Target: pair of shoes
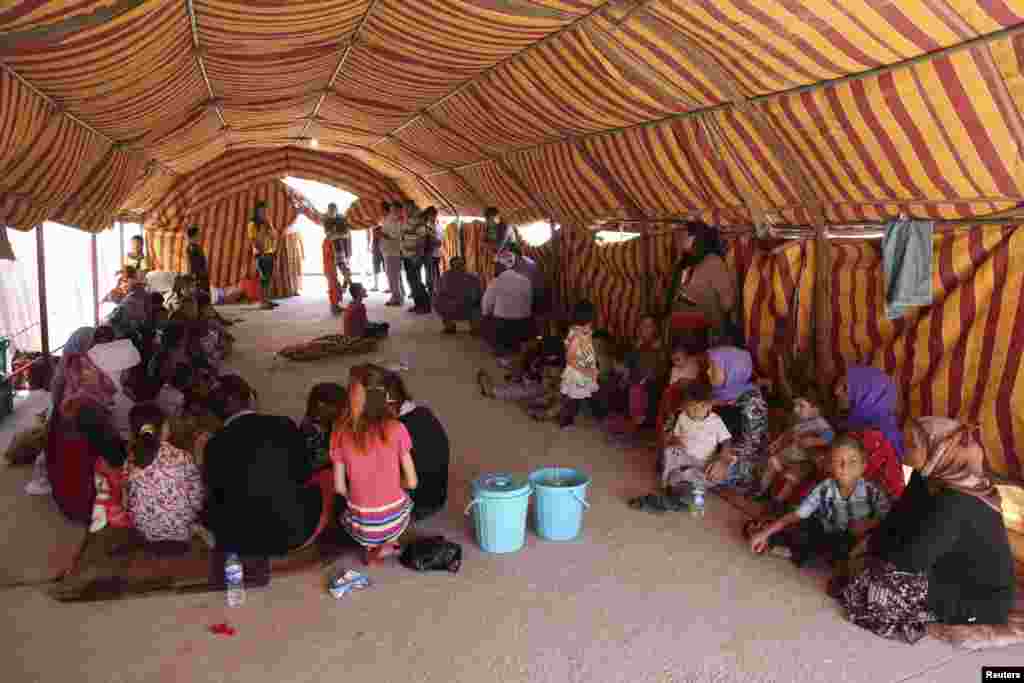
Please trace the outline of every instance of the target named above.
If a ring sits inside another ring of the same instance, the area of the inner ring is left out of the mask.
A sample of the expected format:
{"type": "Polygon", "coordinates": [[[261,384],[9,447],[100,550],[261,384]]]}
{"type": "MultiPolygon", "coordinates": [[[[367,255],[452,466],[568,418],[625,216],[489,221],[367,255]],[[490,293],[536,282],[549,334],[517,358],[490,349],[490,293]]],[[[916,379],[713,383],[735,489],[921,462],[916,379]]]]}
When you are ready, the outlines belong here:
{"type": "Polygon", "coordinates": [[[258,307],[262,310],[272,310],[276,307],[275,306],[269,302],[264,302],[258,307]]]}
{"type": "Polygon", "coordinates": [[[456,334],[457,331],[455,327],[446,327],[442,330],[442,334],[450,335],[455,334],[456,334]]]}
{"type": "Polygon", "coordinates": [[[331,312],[336,315],[341,313],[343,309],[338,305],[336,304],[332,304],[331,307],[331,312]]]}
{"type": "Polygon", "coordinates": [[[389,301],[385,303],[385,306],[392,307],[399,307],[403,304],[401,302],[393,301],[389,301]]]}
{"type": "Polygon", "coordinates": [[[769,548],[768,554],[774,557],[778,557],[784,559],[794,559],[794,555],[792,551],[788,546],[782,545],[774,545],[769,548]]]}

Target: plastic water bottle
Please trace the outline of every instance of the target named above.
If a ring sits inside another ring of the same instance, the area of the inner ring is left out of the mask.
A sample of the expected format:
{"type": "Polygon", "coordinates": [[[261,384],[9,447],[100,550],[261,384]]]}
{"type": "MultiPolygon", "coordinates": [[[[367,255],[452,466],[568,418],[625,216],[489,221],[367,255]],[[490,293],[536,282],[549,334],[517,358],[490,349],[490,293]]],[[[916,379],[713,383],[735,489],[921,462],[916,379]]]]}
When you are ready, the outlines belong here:
{"type": "Polygon", "coordinates": [[[243,605],[245,601],[244,576],[243,566],[237,553],[230,553],[226,556],[224,572],[225,570],[226,598],[228,607],[239,607],[243,605]]]}
{"type": "Polygon", "coordinates": [[[693,491],[693,501],[691,511],[692,516],[699,518],[703,518],[705,514],[705,495],[703,487],[695,487],[693,491]]]}

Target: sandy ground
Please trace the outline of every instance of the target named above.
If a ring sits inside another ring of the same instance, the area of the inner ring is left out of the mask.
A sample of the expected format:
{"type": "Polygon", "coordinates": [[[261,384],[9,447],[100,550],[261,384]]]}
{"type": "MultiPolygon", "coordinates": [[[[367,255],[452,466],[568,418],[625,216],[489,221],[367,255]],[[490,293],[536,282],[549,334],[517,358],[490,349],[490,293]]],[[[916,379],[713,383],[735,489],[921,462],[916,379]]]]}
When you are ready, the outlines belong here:
{"type": "MultiPolygon", "coordinates": [[[[228,612],[221,596],[156,597],[98,604],[60,605],[34,587],[0,589],[0,654],[4,681],[337,681],[558,681],[691,681],[695,682],[804,681],[979,681],[983,665],[1024,665],[1024,648],[970,654],[927,639],[913,647],[882,640],[847,623],[823,590],[825,575],[796,571],[787,561],[751,556],[740,538],[741,513],[718,499],[710,499],[707,517],[699,521],[684,515],[653,516],[628,510],[624,501],[653,485],[653,453],[610,448],[586,419],[569,433],[533,423],[514,406],[480,398],[473,378],[479,367],[496,368],[478,341],[467,334],[442,337],[438,321],[383,307],[380,295],[370,301],[371,318],[392,322],[392,334],[375,357],[296,364],[272,358],[280,346],[340,329],[321,295],[287,300],[273,314],[242,307],[226,311],[245,319],[234,328],[239,341],[231,365],[256,385],[264,410],[300,417],[308,388],[316,381],[345,381],[352,362],[407,360],[409,388],[445,422],[453,442],[452,495],[447,512],[421,529],[445,534],[464,544],[465,560],[459,575],[413,573],[395,564],[372,569],[373,589],[335,601],[325,591],[320,571],[276,580],[267,590],[250,591],[245,608],[228,612]],[[580,467],[594,478],[584,532],[579,541],[551,544],[531,534],[524,551],[500,557],[479,552],[464,518],[470,481],[486,471],[526,472],[550,465],[580,467]],[[206,627],[227,619],[239,630],[234,638],[211,636],[206,627]]],[[[5,539],[0,582],[39,580],[49,574],[81,533],[63,522],[49,498],[33,499],[21,493],[30,469],[0,471],[0,529],[5,539]]],[[[16,416],[0,423],[0,448],[19,425],[29,422],[41,396],[20,401],[16,416]]]]}

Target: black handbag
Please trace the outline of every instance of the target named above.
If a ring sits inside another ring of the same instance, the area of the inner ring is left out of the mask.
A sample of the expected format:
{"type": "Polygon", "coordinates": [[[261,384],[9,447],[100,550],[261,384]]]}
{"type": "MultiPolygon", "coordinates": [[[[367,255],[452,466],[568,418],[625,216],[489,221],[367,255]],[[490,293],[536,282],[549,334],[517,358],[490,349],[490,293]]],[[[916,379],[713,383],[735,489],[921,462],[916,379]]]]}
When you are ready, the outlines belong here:
{"type": "Polygon", "coordinates": [[[462,557],[462,547],[458,544],[447,540],[442,536],[435,536],[416,540],[405,547],[399,559],[400,563],[407,568],[419,571],[430,571],[445,570],[456,574],[461,567],[462,557]]]}

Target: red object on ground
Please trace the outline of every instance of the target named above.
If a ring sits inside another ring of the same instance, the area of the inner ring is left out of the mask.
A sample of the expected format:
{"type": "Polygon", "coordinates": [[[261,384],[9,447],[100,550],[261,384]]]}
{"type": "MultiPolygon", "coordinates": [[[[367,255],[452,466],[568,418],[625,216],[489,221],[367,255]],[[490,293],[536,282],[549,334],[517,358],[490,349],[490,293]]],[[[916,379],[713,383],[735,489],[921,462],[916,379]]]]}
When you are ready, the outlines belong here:
{"type": "Polygon", "coordinates": [[[236,634],[236,630],[227,623],[219,623],[209,627],[210,632],[216,635],[233,636],[236,634]]]}
{"type": "Polygon", "coordinates": [[[262,301],[262,292],[259,280],[254,278],[246,278],[239,283],[247,299],[252,302],[262,301]]]}

